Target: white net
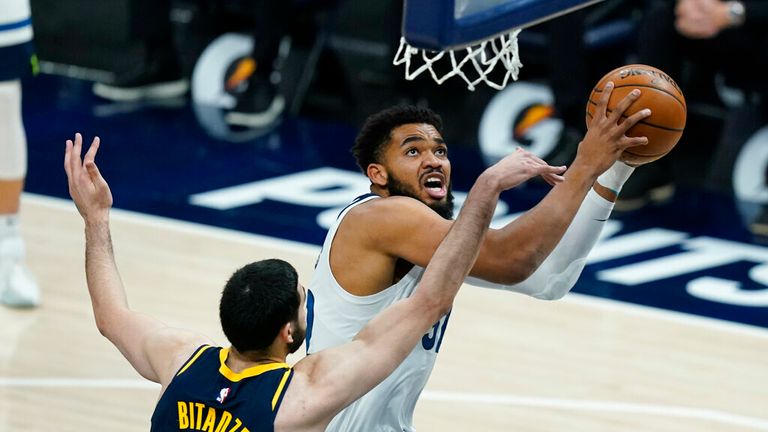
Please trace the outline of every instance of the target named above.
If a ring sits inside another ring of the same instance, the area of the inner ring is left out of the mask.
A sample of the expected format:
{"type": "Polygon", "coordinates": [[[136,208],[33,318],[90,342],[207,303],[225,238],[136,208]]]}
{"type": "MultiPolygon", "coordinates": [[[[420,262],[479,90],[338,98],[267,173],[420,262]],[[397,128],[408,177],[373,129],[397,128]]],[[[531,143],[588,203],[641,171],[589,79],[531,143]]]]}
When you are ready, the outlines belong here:
{"type": "Polygon", "coordinates": [[[516,29],[509,33],[498,36],[464,48],[436,52],[413,47],[405,39],[401,37],[400,45],[393,61],[394,65],[405,65],[405,78],[411,80],[428,70],[436,83],[441,84],[451,77],[458,76],[466,82],[468,89],[472,91],[482,82],[495,89],[499,90],[504,89],[510,79],[517,80],[519,70],[522,66],[519,56],[517,38],[520,30],[516,29]],[[492,75],[497,66],[500,72],[492,75]]]}

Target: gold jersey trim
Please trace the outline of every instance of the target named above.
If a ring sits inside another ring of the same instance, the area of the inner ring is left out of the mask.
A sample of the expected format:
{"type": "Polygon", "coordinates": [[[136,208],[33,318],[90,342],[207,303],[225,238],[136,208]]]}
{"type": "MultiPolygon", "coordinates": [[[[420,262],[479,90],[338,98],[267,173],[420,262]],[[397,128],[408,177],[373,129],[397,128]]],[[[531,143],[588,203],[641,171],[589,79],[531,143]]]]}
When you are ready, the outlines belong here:
{"type": "Polygon", "coordinates": [[[272,399],[272,411],[274,411],[277,403],[283,391],[285,384],[287,380],[290,375],[291,371],[292,370],[288,369],[284,373],[272,399]]]}
{"type": "Polygon", "coordinates": [[[228,379],[233,382],[238,382],[243,379],[256,376],[266,372],[278,369],[290,369],[289,365],[285,363],[279,362],[270,363],[258,365],[244,369],[241,373],[237,373],[231,370],[225,363],[229,353],[229,348],[222,348],[219,354],[220,360],[220,365],[219,372],[228,379]]]}
{"type": "Polygon", "coordinates": [[[190,367],[200,356],[204,351],[212,347],[209,345],[203,345],[194,355],[182,368],[176,375],[177,376],[181,375],[184,371],[190,367]]]}

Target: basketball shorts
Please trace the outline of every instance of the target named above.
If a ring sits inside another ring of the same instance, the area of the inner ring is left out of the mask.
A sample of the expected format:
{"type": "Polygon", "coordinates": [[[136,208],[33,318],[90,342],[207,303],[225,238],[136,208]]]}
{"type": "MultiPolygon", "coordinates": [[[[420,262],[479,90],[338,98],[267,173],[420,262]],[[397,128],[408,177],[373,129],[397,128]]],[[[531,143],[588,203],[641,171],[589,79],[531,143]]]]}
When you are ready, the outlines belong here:
{"type": "Polygon", "coordinates": [[[37,64],[33,43],[30,41],[19,44],[4,47],[0,47],[0,81],[5,81],[14,80],[22,78],[31,72],[36,72],[37,64]]]}

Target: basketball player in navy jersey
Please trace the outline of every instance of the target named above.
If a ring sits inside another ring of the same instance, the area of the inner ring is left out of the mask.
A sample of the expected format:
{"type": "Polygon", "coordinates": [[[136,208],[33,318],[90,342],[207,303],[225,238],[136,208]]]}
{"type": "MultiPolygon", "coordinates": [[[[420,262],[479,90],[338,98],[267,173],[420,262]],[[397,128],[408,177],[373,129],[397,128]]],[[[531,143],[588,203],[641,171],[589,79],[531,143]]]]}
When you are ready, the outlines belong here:
{"type": "Polygon", "coordinates": [[[450,310],[454,298],[477,255],[500,193],[536,175],[546,175],[556,180],[562,169],[513,154],[484,172],[471,190],[462,213],[438,247],[417,288],[407,297],[387,308],[371,321],[349,342],[302,359],[292,367],[285,363],[287,355],[300,347],[304,340],[306,291],[300,284],[295,270],[286,262],[274,259],[252,263],[236,271],[224,288],[220,304],[220,317],[223,330],[231,345],[227,348],[216,347],[209,339],[189,331],[170,327],[148,316],[130,310],[114,258],[110,237],[109,216],[112,200],[110,189],[94,163],[100,142],[96,137],[81,161],[82,137],[77,133],[74,142],[67,140],[64,162],[71,196],[85,222],[87,282],[98,330],[113,343],[142,376],[162,385],[161,395],[152,418],[152,431],[196,430],[201,431],[322,431],[338,412],[382,381],[411,352],[427,330],[450,310]]]}
{"type": "MultiPolygon", "coordinates": [[[[371,319],[391,304],[410,295],[421,279],[438,246],[452,226],[451,166],[438,115],[427,109],[398,105],[369,117],[358,136],[353,151],[359,165],[371,182],[371,194],[360,197],[342,211],[328,232],[309,289],[308,313],[311,336],[307,341],[307,350],[310,354],[348,342],[371,319]]],[[[575,159],[562,179],[548,172],[544,178],[557,184],[537,206],[501,229],[490,231],[481,245],[479,256],[470,272],[472,284],[523,293],[541,299],[559,299],[572,288],[612,209],[617,193],[634,168],[618,161],[624,149],[647,143],[646,137],[629,138],[624,132],[651,113],[644,109],[620,122],[624,112],[640,94],[638,89],[626,96],[612,113],[606,110],[613,83],[603,94],[575,159]]],[[[331,422],[328,431],[411,431],[414,408],[431,372],[445,332],[449,316],[444,316],[424,335],[422,342],[382,384],[347,408],[331,422]]],[[[534,155],[518,148],[514,156],[530,164],[544,163],[534,155]]]]}

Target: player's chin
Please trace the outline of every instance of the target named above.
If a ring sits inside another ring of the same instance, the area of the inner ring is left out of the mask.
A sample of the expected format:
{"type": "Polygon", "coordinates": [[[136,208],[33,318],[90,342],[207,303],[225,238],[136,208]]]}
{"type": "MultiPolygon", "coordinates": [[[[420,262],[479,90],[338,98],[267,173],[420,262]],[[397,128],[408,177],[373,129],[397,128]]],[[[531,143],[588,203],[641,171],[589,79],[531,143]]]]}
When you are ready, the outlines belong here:
{"type": "Polygon", "coordinates": [[[424,202],[433,203],[443,203],[447,201],[449,193],[447,187],[443,187],[440,191],[431,191],[426,188],[423,188],[421,193],[423,200],[427,200],[424,202]]]}
{"type": "Polygon", "coordinates": [[[421,201],[427,205],[429,206],[438,205],[444,204],[447,203],[447,196],[445,196],[438,198],[426,193],[422,195],[421,201]]]}

